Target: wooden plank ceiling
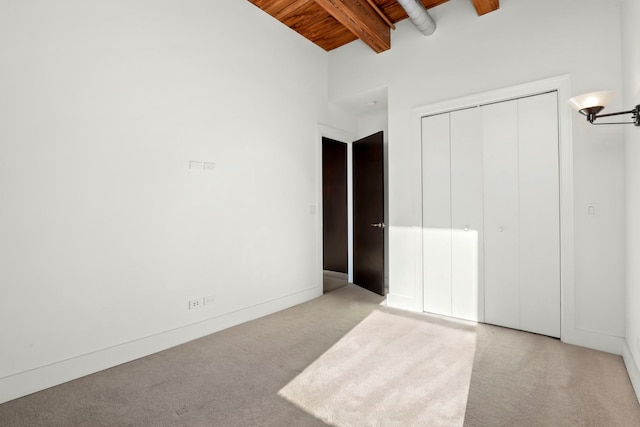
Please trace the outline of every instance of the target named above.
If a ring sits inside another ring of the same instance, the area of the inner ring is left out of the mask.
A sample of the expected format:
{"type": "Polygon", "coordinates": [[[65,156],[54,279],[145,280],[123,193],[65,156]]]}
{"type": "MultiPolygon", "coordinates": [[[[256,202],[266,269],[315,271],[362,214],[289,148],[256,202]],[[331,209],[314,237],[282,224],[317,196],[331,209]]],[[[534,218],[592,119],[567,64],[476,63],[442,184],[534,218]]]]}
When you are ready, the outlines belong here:
{"type": "MultiPolygon", "coordinates": [[[[359,38],[378,53],[390,49],[390,31],[395,28],[394,24],[408,17],[401,5],[395,0],[248,0],[253,4],[322,48],[329,51],[351,42],[359,38]]],[[[479,16],[499,9],[499,0],[471,0],[479,16]]],[[[427,9],[444,3],[449,0],[420,0],[427,9]]]]}

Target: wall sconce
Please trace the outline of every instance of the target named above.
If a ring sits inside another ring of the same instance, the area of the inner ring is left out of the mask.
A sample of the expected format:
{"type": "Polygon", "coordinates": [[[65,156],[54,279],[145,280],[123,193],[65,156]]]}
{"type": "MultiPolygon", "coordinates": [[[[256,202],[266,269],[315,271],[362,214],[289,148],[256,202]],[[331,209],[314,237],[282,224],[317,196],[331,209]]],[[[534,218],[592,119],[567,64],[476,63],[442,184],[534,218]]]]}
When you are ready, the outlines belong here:
{"type": "Polygon", "coordinates": [[[636,105],[634,109],[626,111],[598,115],[615,96],[615,93],[610,91],[602,91],[600,92],[594,92],[580,95],[570,99],[568,103],[580,113],[586,116],[588,122],[595,125],[618,124],[633,124],[640,127],[640,105],[636,105]],[[596,119],[626,114],[631,114],[632,121],[624,122],[617,122],[595,123],[596,119]]]}

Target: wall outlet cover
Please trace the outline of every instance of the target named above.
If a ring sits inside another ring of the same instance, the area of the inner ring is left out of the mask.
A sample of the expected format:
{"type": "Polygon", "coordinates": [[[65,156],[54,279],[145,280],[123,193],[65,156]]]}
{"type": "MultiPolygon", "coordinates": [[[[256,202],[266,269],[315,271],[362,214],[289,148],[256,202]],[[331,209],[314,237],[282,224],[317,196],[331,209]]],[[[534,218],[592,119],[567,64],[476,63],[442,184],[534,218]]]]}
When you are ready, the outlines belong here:
{"type": "Polygon", "coordinates": [[[203,306],[203,298],[197,298],[199,299],[194,299],[189,301],[189,309],[191,310],[195,309],[200,308],[203,306]]]}

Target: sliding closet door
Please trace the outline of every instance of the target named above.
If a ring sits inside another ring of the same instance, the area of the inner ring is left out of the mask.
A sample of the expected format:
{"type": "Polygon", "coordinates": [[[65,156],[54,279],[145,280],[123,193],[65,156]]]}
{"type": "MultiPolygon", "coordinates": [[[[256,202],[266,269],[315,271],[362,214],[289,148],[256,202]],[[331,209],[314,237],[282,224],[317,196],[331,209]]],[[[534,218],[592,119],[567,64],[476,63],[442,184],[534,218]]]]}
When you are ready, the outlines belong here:
{"type": "Polygon", "coordinates": [[[423,118],[422,122],[423,206],[423,261],[424,311],[504,326],[552,336],[560,336],[560,276],[559,189],[557,97],[556,92],[486,105],[423,118]]]}
{"type": "Polygon", "coordinates": [[[556,337],[560,337],[560,287],[559,166],[557,108],[557,94],[555,92],[518,100],[519,146],[520,246],[520,329],[556,337]]]}
{"type": "Polygon", "coordinates": [[[482,241],[483,231],[483,193],[482,120],[480,108],[474,108],[450,112],[451,191],[451,223],[452,227],[451,256],[451,274],[452,308],[451,313],[453,317],[476,321],[483,320],[482,294],[483,290],[482,280],[483,274],[482,241]]]}
{"type": "Polygon", "coordinates": [[[451,316],[451,225],[450,170],[450,133],[449,114],[441,114],[434,116],[426,117],[422,119],[423,217],[423,273],[424,295],[424,311],[439,314],[451,316]]]}
{"type": "Polygon", "coordinates": [[[470,320],[482,320],[482,233],[482,140],[480,111],[477,107],[423,118],[422,162],[423,166],[423,258],[424,311],[470,320]]]}
{"type": "Polygon", "coordinates": [[[485,322],[513,328],[520,328],[519,253],[519,233],[518,210],[519,203],[518,186],[518,117],[517,102],[513,101],[482,106],[483,128],[484,197],[484,244],[485,276],[484,280],[485,290],[485,322]]]}
{"type": "Polygon", "coordinates": [[[560,337],[560,287],[559,190],[557,105],[556,93],[550,93],[482,107],[484,152],[485,280],[485,322],[552,336],[560,337]]]}

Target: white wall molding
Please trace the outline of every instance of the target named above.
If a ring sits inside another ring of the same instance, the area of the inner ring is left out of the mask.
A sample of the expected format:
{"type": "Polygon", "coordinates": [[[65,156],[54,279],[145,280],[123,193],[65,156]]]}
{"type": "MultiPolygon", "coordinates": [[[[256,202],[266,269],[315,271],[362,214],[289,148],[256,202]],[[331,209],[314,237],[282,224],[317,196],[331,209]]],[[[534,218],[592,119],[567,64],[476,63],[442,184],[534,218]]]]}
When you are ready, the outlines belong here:
{"type": "Polygon", "coordinates": [[[239,324],[265,316],[310,300],[322,295],[322,289],[315,287],[242,309],[185,326],[75,357],[5,377],[0,379],[0,404],[35,392],[116,366],[208,335],[239,324]]]}
{"type": "Polygon", "coordinates": [[[387,306],[399,309],[411,311],[421,311],[416,309],[415,302],[414,298],[410,296],[400,295],[390,293],[387,295],[386,304],[387,306]]]}
{"type": "Polygon", "coordinates": [[[319,123],[318,126],[318,139],[321,145],[322,137],[333,139],[340,142],[349,143],[355,140],[355,133],[351,132],[328,125],[327,124],[319,123]]]}
{"type": "MultiPolygon", "coordinates": [[[[564,94],[569,98],[570,90],[570,76],[567,74],[549,78],[484,92],[421,106],[418,106],[413,109],[414,120],[417,117],[421,118],[425,116],[458,110],[497,102],[501,102],[551,91],[559,91],[559,101],[564,94]]],[[[566,108],[564,103],[558,103],[563,107],[558,110],[561,116],[564,112],[564,117],[570,119],[569,110],[566,108]]]]}
{"type": "Polygon", "coordinates": [[[640,403],[640,368],[633,356],[627,342],[624,340],[622,351],[622,356],[630,379],[635,392],[637,398],[640,403]]]}
{"type": "MultiPolygon", "coordinates": [[[[566,327],[566,326],[563,320],[561,340],[566,343],[594,349],[620,355],[622,353],[624,338],[586,330],[575,327],[571,329],[566,327]]],[[[563,312],[562,317],[566,317],[563,312]]],[[[563,300],[563,309],[565,305],[563,300]]]]}

